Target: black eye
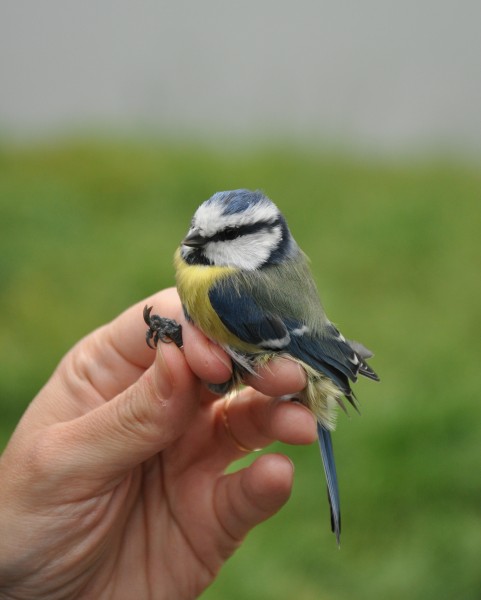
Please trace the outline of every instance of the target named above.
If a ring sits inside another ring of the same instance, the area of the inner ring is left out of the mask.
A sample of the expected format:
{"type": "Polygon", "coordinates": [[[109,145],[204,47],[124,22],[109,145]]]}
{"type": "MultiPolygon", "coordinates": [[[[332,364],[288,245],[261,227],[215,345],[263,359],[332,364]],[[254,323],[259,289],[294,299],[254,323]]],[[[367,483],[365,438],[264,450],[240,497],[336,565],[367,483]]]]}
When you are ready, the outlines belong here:
{"type": "Polygon", "coordinates": [[[239,229],[235,227],[227,227],[227,228],[223,230],[221,236],[223,240],[232,240],[236,238],[240,235],[239,229]]]}

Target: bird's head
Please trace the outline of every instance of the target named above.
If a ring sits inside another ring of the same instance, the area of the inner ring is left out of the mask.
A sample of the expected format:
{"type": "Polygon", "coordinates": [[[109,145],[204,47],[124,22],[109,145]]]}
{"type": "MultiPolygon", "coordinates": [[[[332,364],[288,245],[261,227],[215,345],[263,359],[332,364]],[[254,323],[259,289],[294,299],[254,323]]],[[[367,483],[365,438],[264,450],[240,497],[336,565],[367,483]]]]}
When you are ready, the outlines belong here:
{"type": "Polygon", "coordinates": [[[271,200],[260,192],[241,189],[232,191],[218,192],[202,204],[194,214],[190,228],[181,245],[181,256],[188,264],[222,266],[229,266],[247,270],[255,270],[269,264],[277,264],[296,252],[297,246],[290,233],[283,215],[271,200]]]}

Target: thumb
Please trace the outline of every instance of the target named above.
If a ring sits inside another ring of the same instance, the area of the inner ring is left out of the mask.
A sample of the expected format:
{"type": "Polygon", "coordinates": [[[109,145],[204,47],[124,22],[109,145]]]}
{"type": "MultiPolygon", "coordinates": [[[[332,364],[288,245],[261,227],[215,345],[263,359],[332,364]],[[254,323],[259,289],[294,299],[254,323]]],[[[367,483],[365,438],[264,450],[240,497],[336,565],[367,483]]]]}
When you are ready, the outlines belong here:
{"type": "Polygon", "coordinates": [[[159,344],[154,362],[135,383],[110,401],[76,419],[56,425],[55,446],[70,476],[107,482],[133,468],[168,446],[184,432],[196,412],[200,393],[200,382],[191,371],[181,351],[173,344],[159,344]]]}

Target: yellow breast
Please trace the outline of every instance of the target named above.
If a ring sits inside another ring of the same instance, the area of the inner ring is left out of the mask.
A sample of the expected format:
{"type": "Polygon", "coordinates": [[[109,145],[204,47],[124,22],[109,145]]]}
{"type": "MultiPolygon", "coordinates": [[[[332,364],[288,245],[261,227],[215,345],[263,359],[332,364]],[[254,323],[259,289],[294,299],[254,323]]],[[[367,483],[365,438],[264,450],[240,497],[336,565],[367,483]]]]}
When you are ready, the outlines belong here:
{"type": "Polygon", "coordinates": [[[235,273],[235,269],[230,267],[222,267],[198,265],[189,265],[182,259],[179,248],[174,256],[174,263],[176,270],[176,277],[177,289],[181,300],[187,312],[194,322],[196,326],[210,338],[221,345],[226,345],[244,351],[252,351],[253,347],[244,343],[228,331],[211,305],[209,298],[209,290],[223,279],[235,273]]]}

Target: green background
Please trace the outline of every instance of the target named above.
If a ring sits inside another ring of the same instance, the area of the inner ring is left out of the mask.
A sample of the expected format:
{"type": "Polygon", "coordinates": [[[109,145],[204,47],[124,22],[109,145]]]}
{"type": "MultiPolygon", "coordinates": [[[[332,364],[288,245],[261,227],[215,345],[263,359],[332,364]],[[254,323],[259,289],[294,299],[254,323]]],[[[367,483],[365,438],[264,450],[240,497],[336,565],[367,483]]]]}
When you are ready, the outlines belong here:
{"type": "Polygon", "coordinates": [[[215,191],[242,187],[263,189],[282,209],[298,242],[309,255],[327,312],[346,336],[362,341],[377,353],[371,363],[382,379],[380,384],[362,380],[356,387],[363,415],[341,416],[334,438],[343,509],[342,547],[339,551],[329,529],[325,486],[317,447],[274,447],[294,458],[297,479],[290,503],[271,521],[256,528],[203,597],[208,600],[225,599],[305,600],[400,599],[480,599],[481,593],[481,424],[479,372],[481,320],[481,177],[477,169],[445,160],[408,162],[364,161],[317,150],[286,149],[286,143],[263,148],[230,150],[224,142],[210,148],[156,141],[113,140],[65,142],[34,147],[0,146],[0,443],[3,448],[23,410],[51,373],[61,356],[81,337],[143,297],[173,283],[172,254],[186,230],[195,207],[215,191]]]}

